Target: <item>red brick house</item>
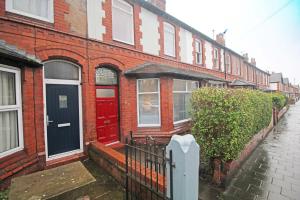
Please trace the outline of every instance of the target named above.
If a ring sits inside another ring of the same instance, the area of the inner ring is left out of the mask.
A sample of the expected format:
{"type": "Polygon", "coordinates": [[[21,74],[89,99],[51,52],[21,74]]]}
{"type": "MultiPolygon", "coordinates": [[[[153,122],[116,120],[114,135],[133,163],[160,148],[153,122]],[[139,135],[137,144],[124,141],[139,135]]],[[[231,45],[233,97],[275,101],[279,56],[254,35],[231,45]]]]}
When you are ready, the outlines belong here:
{"type": "Polygon", "coordinates": [[[188,102],[191,92],[200,86],[224,86],[229,81],[240,79],[250,82],[261,88],[269,88],[269,74],[259,69],[219,41],[212,39],[165,12],[165,1],[123,0],[48,0],[32,1],[0,0],[0,38],[2,47],[0,61],[0,177],[2,183],[8,182],[11,177],[45,168],[62,160],[83,156],[88,144],[92,141],[98,141],[107,144],[123,141],[131,131],[134,137],[143,137],[150,134],[155,137],[166,137],[189,130],[188,102]]]}

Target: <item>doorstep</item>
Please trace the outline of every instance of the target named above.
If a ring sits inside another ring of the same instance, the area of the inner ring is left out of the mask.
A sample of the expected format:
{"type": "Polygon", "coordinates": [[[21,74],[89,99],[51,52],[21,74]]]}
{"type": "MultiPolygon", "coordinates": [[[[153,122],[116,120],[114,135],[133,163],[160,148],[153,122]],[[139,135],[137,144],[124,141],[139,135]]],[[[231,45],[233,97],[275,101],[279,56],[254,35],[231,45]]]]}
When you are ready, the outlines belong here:
{"type": "Polygon", "coordinates": [[[63,165],[67,164],[81,160],[87,159],[87,155],[86,155],[83,153],[79,153],[77,154],[72,155],[64,157],[63,157],[56,159],[48,161],[46,161],[46,164],[45,169],[49,169],[63,165]]]}
{"type": "Polygon", "coordinates": [[[9,194],[9,200],[17,200],[40,199],[51,199],[53,198],[60,199],[59,196],[71,191],[73,191],[82,187],[90,184],[96,181],[96,180],[85,167],[81,162],[76,162],[69,164],[38,172],[28,175],[15,178],[12,181],[9,194]]]}

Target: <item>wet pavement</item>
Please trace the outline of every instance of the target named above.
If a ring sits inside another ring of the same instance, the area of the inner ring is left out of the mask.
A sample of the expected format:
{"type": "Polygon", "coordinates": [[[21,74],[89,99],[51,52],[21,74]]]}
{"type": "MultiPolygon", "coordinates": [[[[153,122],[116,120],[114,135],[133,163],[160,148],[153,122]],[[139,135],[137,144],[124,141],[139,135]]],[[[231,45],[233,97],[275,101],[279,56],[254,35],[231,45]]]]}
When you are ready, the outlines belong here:
{"type": "Polygon", "coordinates": [[[91,183],[88,185],[77,189],[66,193],[58,197],[57,200],[62,200],[60,199],[67,200],[123,200],[124,198],[124,191],[123,187],[104,171],[102,168],[98,167],[96,163],[91,160],[86,160],[82,162],[83,164],[96,180],[95,182],[91,183]]]}
{"type": "Polygon", "coordinates": [[[257,148],[245,163],[240,171],[235,176],[226,190],[222,199],[239,200],[300,200],[300,105],[299,101],[296,105],[290,106],[289,110],[270,134],[257,148]]]}

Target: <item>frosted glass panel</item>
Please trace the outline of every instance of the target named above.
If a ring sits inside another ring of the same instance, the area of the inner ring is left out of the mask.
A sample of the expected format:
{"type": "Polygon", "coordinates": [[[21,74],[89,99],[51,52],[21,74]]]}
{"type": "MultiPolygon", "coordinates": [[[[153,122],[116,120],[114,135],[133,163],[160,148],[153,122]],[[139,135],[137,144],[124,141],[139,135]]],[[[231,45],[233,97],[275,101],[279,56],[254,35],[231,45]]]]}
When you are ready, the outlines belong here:
{"type": "Polygon", "coordinates": [[[118,80],[117,79],[117,73],[114,71],[110,69],[104,68],[100,68],[96,69],[96,85],[116,85],[118,80]]]}
{"type": "Polygon", "coordinates": [[[53,61],[45,63],[44,68],[45,66],[45,78],[52,79],[58,79],[75,80],[79,80],[79,68],[76,66],[68,62],[58,61],[53,61]]]}
{"type": "Polygon", "coordinates": [[[99,98],[110,98],[115,97],[115,90],[113,89],[97,89],[96,92],[96,97],[99,98]]]}

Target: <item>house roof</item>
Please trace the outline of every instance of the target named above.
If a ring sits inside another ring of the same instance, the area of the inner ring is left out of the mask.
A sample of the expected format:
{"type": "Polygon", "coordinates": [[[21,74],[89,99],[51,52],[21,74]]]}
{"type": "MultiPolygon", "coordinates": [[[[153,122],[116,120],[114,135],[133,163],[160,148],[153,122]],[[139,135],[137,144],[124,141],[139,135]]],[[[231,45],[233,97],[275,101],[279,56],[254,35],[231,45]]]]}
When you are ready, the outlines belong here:
{"type": "Polygon", "coordinates": [[[272,73],[270,76],[270,83],[273,83],[282,82],[282,73],[272,73]]]}
{"type": "Polygon", "coordinates": [[[283,78],[283,83],[287,85],[289,84],[289,79],[287,78],[283,78]]]}
{"type": "Polygon", "coordinates": [[[153,63],[144,63],[146,64],[139,65],[132,69],[127,70],[124,74],[127,76],[138,77],[144,77],[142,78],[152,77],[171,76],[181,78],[199,79],[204,80],[210,80],[224,82],[229,82],[225,80],[209,74],[207,74],[200,72],[189,70],[171,66],[153,63]]]}
{"type": "Polygon", "coordinates": [[[19,62],[26,65],[30,67],[40,67],[43,65],[40,60],[35,57],[35,56],[27,54],[26,52],[18,49],[14,46],[7,44],[5,41],[1,40],[0,41],[0,54],[1,58],[6,58],[6,59],[14,61],[19,62]]]}
{"type": "Polygon", "coordinates": [[[256,85],[252,83],[242,80],[237,79],[231,82],[233,83],[229,84],[232,86],[247,86],[256,87],[256,85]]]}

